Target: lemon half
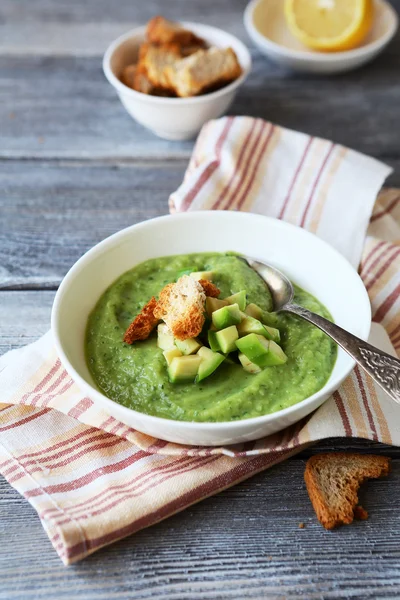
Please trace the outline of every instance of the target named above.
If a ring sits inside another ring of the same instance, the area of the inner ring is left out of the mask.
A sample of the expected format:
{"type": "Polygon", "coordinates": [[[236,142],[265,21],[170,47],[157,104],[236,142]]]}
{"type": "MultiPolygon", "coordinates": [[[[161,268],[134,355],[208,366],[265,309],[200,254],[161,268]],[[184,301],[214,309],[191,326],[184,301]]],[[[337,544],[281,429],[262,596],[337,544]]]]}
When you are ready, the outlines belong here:
{"type": "Polygon", "coordinates": [[[370,31],[373,20],[373,0],[285,0],[285,17],[292,34],[308,47],[318,51],[333,52],[349,50],[358,46],[370,31]]]}

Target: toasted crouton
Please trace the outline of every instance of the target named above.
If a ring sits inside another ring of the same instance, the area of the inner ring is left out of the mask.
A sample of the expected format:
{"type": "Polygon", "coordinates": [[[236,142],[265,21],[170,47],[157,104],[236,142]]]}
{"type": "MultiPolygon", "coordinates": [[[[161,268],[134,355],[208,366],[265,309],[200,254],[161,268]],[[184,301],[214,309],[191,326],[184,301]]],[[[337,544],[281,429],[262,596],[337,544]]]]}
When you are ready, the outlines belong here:
{"type": "Polygon", "coordinates": [[[137,72],[137,66],[133,64],[126,66],[123,70],[120,78],[123,84],[130,88],[135,89],[135,79],[137,72]]]}
{"type": "Polygon", "coordinates": [[[341,524],[351,524],[354,518],[366,519],[369,513],[359,506],[357,493],[360,486],[366,479],[380,477],[389,473],[391,459],[383,456],[342,453],[316,454],[308,460],[304,476],[309,496],[317,516],[322,525],[327,529],[332,529],[341,524]]]}
{"type": "Polygon", "coordinates": [[[154,44],[161,44],[176,43],[182,46],[190,46],[205,47],[205,42],[200,38],[190,31],[185,29],[178,23],[169,20],[161,16],[155,16],[148,22],[146,32],[148,41],[154,44]]]}
{"type": "Polygon", "coordinates": [[[202,287],[204,292],[206,296],[216,298],[219,296],[220,292],[219,288],[212,283],[211,281],[203,279],[200,279],[199,282],[202,287]]]}
{"type": "Polygon", "coordinates": [[[229,83],[241,75],[242,70],[236,56],[235,52],[230,48],[224,49],[213,47],[206,50],[200,50],[189,56],[166,66],[164,72],[171,88],[173,88],[177,95],[181,97],[195,96],[205,91],[210,88],[215,88],[229,83]]]}
{"type": "Polygon", "coordinates": [[[157,305],[157,301],[155,297],[152,297],[150,301],[143,307],[141,311],[129,326],[124,335],[123,341],[129,344],[133,343],[137,340],[143,340],[148,338],[151,332],[159,322],[159,319],[153,314],[157,305]]]}
{"type": "Polygon", "coordinates": [[[200,334],[205,321],[205,302],[206,296],[200,283],[195,280],[191,277],[184,275],[176,283],[165,286],[161,292],[154,312],[154,316],[164,321],[172,332],[175,338],[182,340],[195,337],[200,334]]]}
{"type": "Polygon", "coordinates": [[[171,87],[168,79],[165,74],[165,68],[172,65],[182,57],[181,51],[179,45],[171,43],[157,46],[152,44],[145,43],[140,46],[138,68],[145,72],[148,80],[154,88],[167,90],[171,87]]]}

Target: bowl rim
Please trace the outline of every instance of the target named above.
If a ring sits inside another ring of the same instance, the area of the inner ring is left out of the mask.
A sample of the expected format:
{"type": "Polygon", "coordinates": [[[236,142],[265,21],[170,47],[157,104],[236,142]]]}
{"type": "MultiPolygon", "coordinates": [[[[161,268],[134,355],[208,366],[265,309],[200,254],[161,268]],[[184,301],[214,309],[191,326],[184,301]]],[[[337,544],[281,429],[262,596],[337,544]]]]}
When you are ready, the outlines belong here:
{"type": "MultiPolygon", "coordinates": [[[[51,328],[57,353],[65,369],[78,386],[93,399],[100,396],[102,403],[111,407],[117,405],[119,411],[128,415],[135,414],[139,420],[146,419],[159,427],[168,422],[178,429],[193,430],[208,432],[215,430],[227,430],[231,432],[242,427],[244,423],[250,426],[264,425],[291,414],[301,407],[306,407],[322,396],[328,397],[338,388],[340,384],[350,373],[356,364],[351,358],[347,367],[342,374],[338,375],[332,381],[332,373],[324,386],[314,394],[293,405],[281,410],[261,416],[233,421],[209,422],[200,422],[182,421],[150,415],[127,407],[107,397],[78,374],[66,355],[63,349],[58,327],[60,307],[65,293],[70,283],[79,271],[89,265],[92,259],[105,253],[109,247],[112,247],[131,235],[140,228],[151,227],[151,223],[167,220],[183,221],[196,216],[196,210],[157,217],[132,225],[117,232],[106,238],[87,251],[82,257],[77,260],[64,277],[56,293],[51,312],[51,328]]],[[[207,214],[211,216],[217,213],[229,213],[229,218],[245,219],[255,217],[280,224],[284,229],[295,231],[306,237],[312,237],[337,259],[345,264],[354,271],[355,283],[360,289],[360,295],[363,299],[364,305],[360,314],[366,313],[368,317],[362,325],[362,332],[358,337],[367,340],[371,326],[371,306],[366,289],[358,273],[344,256],[329,244],[314,234],[287,222],[270,217],[242,212],[207,210],[209,211],[198,211],[201,215],[207,214]]]]}
{"type": "Polygon", "coordinates": [[[254,23],[253,17],[256,6],[266,0],[251,0],[244,11],[243,21],[247,32],[253,41],[270,50],[285,57],[323,63],[333,63],[343,61],[348,59],[361,57],[385,46],[393,37],[398,29],[399,21],[398,15],[394,8],[385,0],[376,0],[374,1],[383,6],[391,15],[390,25],[387,31],[378,39],[360,47],[355,48],[351,50],[329,53],[314,51],[293,50],[286,47],[273,41],[269,38],[260,33],[254,23]]]}
{"type": "Polygon", "coordinates": [[[108,81],[118,92],[136,99],[153,104],[176,106],[196,104],[203,102],[209,102],[221,96],[234,90],[243,83],[250,73],[252,66],[252,61],[250,52],[246,45],[238,38],[229,32],[203,23],[184,21],[179,22],[187,28],[200,29],[217,34],[222,33],[231,37],[236,45],[246,57],[246,65],[241,64],[243,71],[239,77],[229,84],[213,92],[197,96],[185,98],[172,98],[147,95],[132,89],[125,85],[120,80],[113,72],[110,65],[113,55],[124,42],[145,32],[146,24],[132,29],[116,38],[108,47],[104,54],[102,64],[104,74],[108,81]]]}

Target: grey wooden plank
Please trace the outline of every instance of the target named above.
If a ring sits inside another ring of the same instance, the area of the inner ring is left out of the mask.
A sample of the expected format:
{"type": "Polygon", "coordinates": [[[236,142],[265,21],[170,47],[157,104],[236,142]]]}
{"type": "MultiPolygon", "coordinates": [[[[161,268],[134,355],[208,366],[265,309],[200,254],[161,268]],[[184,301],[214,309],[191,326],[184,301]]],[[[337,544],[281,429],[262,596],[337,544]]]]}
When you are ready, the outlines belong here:
{"type": "Polygon", "coordinates": [[[80,162],[0,161],[0,288],[55,288],[72,264],[88,249],[109,235],[131,224],[168,213],[168,195],[181,184],[187,161],[177,161],[152,163],[145,162],[114,165],[101,162],[80,162]]]}
{"type": "MultiPolygon", "coordinates": [[[[134,122],[121,105],[115,93],[102,74],[100,57],[82,57],[2,56],[0,60],[0,84],[3,90],[0,111],[2,126],[0,137],[0,158],[99,158],[126,159],[150,157],[155,158],[188,158],[194,142],[173,142],[161,140],[134,122]]],[[[357,71],[332,77],[322,77],[291,74],[275,66],[257,52],[253,51],[254,64],[252,73],[239,92],[230,112],[234,114],[245,114],[264,118],[280,125],[328,138],[397,166],[400,156],[397,133],[400,122],[398,107],[400,84],[398,77],[400,32],[392,45],[372,63],[357,71]]],[[[398,169],[391,181],[392,185],[400,184],[398,169]]]]}
{"type": "Polygon", "coordinates": [[[332,532],[325,531],[317,522],[307,495],[303,479],[304,463],[293,459],[198,504],[161,523],[100,551],[85,560],[67,569],[61,566],[31,506],[0,480],[0,553],[1,599],[39,600],[68,598],[101,599],[119,598],[144,599],[153,598],[171,600],[261,598],[305,598],[309,599],[342,598],[377,599],[398,598],[400,594],[399,544],[400,517],[392,502],[400,493],[400,461],[394,461],[392,474],[389,478],[367,483],[361,493],[362,501],[371,514],[368,521],[355,523],[332,532]],[[299,528],[300,521],[306,525],[304,529],[299,528]]]}
{"type": "Polygon", "coordinates": [[[181,182],[187,161],[170,162],[155,165],[145,163],[117,166],[106,164],[61,164],[30,162],[0,162],[0,288],[21,285],[48,287],[57,286],[62,276],[83,253],[97,242],[118,230],[140,221],[168,213],[168,196],[181,182]]]}

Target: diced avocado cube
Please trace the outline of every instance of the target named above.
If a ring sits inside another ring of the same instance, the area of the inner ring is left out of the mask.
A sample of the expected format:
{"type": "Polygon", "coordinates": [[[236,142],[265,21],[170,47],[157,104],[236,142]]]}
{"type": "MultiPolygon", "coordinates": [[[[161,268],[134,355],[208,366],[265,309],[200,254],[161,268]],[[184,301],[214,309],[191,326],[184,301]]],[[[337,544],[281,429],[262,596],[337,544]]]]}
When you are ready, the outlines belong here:
{"type": "Polygon", "coordinates": [[[281,348],[274,342],[262,336],[254,334],[250,334],[236,341],[236,345],[240,352],[246,355],[249,360],[260,367],[279,365],[284,363],[287,361],[287,357],[281,348]]]}
{"type": "Polygon", "coordinates": [[[257,373],[261,372],[261,368],[254,363],[253,363],[249,360],[245,354],[239,352],[238,357],[242,365],[244,370],[250,373],[256,374],[257,373]]]}
{"type": "Polygon", "coordinates": [[[250,361],[253,362],[260,367],[264,366],[265,357],[269,354],[269,341],[265,337],[252,333],[236,341],[236,346],[241,353],[245,354],[250,361]]]}
{"type": "Polygon", "coordinates": [[[174,358],[182,356],[182,353],[178,348],[174,347],[173,349],[169,349],[164,351],[163,354],[165,358],[168,365],[170,365],[172,361],[174,358]]]}
{"type": "Polygon", "coordinates": [[[272,340],[269,343],[269,352],[264,362],[264,366],[274,366],[281,365],[287,362],[287,357],[281,347],[272,340]]]}
{"type": "Polygon", "coordinates": [[[163,323],[158,325],[157,332],[157,346],[163,350],[167,350],[175,348],[175,344],[174,337],[172,333],[169,329],[167,325],[163,323]]]}
{"type": "Polygon", "coordinates": [[[188,382],[194,382],[198,372],[199,367],[202,361],[201,357],[197,355],[187,356],[175,357],[167,368],[170,381],[173,383],[188,382]]]}
{"type": "Polygon", "coordinates": [[[202,347],[198,352],[197,356],[200,356],[202,360],[198,369],[198,373],[196,379],[196,383],[201,381],[212,374],[220,365],[225,360],[224,356],[205,347],[202,347]]]}
{"type": "Polygon", "coordinates": [[[268,334],[266,337],[276,343],[279,343],[281,338],[280,333],[280,332],[277,328],[271,327],[267,325],[263,325],[268,334]]]}
{"type": "Polygon", "coordinates": [[[212,351],[216,352],[220,351],[220,347],[217,341],[216,334],[216,332],[214,331],[209,330],[208,333],[208,342],[210,347],[212,351]]]}
{"type": "Polygon", "coordinates": [[[201,346],[201,343],[195,338],[190,338],[185,340],[181,340],[175,339],[175,344],[177,348],[181,351],[183,355],[189,355],[194,354],[198,351],[201,346]]]}
{"type": "Polygon", "coordinates": [[[226,354],[235,350],[236,346],[235,342],[238,340],[239,336],[236,326],[233,325],[231,326],[216,332],[216,339],[219,345],[222,352],[226,354]]]}
{"type": "Polygon", "coordinates": [[[231,305],[232,304],[238,304],[239,308],[241,311],[245,311],[246,305],[246,298],[247,294],[245,290],[236,293],[224,299],[231,305]]]}
{"type": "Polygon", "coordinates": [[[193,272],[189,275],[198,281],[202,279],[212,281],[213,276],[213,272],[211,271],[201,271],[197,272],[193,272]]]}
{"type": "Polygon", "coordinates": [[[239,324],[242,320],[241,313],[237,304],[233,304],[231,305],[225,306],[217,310],[212,313],[212,321],[214,326],[219,330],[235,325],[239,324]]]}
{"type": "Polygon", "coordinates": [[[253,303],[249,303],[245,309],[245,313],[249,316],[252,317],[261,321],[263,310],[257,305],[253,303]]]}
{"type": "Polygon", "coordinates": [[[267,311],[262,310],[259,306],[253,303],[249,303],[245,309],[245,313],[249,316],[250,316],[264,323],[268,320],[268,315],[267,311]]]}
{"type": "Polygon", "coordinates": [[[246,315],[242,320],[240,324],[237,326],[240,338],[251,333],[258,334],[256,335],[261,335],[269,339],[269,335],[264,325],[258,320],[252,317],[246,315]]]}
{"type": "Polygon", "coordinates": [[[206,297],[206,311],[209,317],[211,317],[212,313],[220,308],[228,305],[228,301],[227,303],[226,300],[222,300],[217,298],[206,297]]]}

